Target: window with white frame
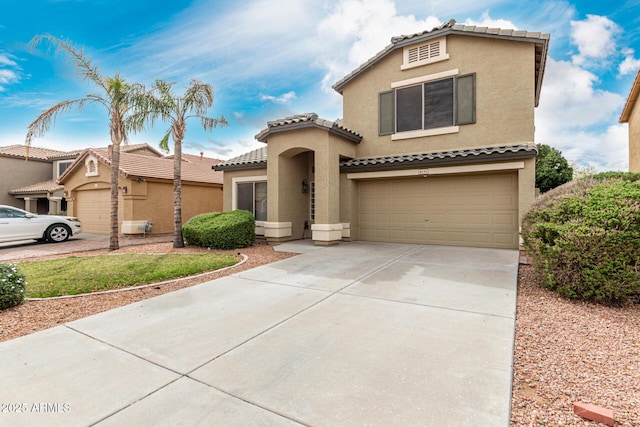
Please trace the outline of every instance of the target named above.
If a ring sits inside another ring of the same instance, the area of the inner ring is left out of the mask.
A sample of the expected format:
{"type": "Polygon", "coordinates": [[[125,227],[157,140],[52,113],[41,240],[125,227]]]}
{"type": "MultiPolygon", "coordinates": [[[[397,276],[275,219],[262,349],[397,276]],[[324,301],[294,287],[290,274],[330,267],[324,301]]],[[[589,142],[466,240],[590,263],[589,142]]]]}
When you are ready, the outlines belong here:
{"type": "Polygon", "coordinates": [[[65,171],[73,162],[73,160],[63,160],[57,162],[56,173],[56,179],[60,177],[65,171]]]}
{"type": "Polygon", "coordinates": [[[246,210],[252,213],[257,221],[267,221],[267,181],[256,182],[250,181],[252,182],[238,182],[236,185],[236,208],[246,210]]]}
{"type": "Polygon", "coordinates": [[[461,76],[453,76],[401,86],[379,94],[379,135],[397,134],[405,132],[435,129],[475,123],[475,73],[461,76]]]}

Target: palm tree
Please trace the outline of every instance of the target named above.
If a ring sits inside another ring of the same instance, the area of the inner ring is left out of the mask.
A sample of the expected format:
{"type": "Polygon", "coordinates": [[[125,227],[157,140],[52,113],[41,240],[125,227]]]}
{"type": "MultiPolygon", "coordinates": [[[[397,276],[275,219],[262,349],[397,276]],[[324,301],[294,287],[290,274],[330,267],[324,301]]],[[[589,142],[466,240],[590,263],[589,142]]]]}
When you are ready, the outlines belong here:
{"type": "Polygon", "coordinates": [[[118,234],[118,182],[121,144],[128,142],[127,132],[142,130],[142,122],[140,118],[144,116],[144,102],[145,86],[137,83],[129,84],[117,73],[112,77],[102,75],[97,67],[84,54],[82,49],[78,50],[69,42],[47,34],[36,36],[31,42],[32,49],[45,40],[55,47],[56,54],[62,51],[69,55],[72,62],[83,79],[92,82],[98,89],[98,93],[88,94],[82,98],[71,100],[61,101],[41,114],[29,125],[25,143],[28,148],[34,138],[44,135],[55,121],[59,114],[75,109],[81,112],[86,104],[100,104],[106,108],[110,120],[111,156],[110,237],[109,251],[119,249],[118,234]],[[139,120],[133,120],[134,116],[139,120]]]}
{"type": "Polygon", "coordinates": [[[182,234],[182,205],[181,182],[182,144],[186,130],[186,121],[190,118],[199,118],[203,129],[209,131],[218,126],[225,126],[229,124],[224,117],[214,118],[206,116],[207,110],[213,105],[214,97],[214,90],[212,85],[203,83],[192,79],[183,96],[177,96],[172,91],[173,83],[157,80],[147,105],[148,116],[144,117],[152,122],[157,118],[165,122],[170,123],[170,127],[160,142],[160,148],[169,152],[169,136],[174,140],[174,176],[173,180],[174,198],[174,235],[173,248],[184,248],[184,242],[182,234]]]}

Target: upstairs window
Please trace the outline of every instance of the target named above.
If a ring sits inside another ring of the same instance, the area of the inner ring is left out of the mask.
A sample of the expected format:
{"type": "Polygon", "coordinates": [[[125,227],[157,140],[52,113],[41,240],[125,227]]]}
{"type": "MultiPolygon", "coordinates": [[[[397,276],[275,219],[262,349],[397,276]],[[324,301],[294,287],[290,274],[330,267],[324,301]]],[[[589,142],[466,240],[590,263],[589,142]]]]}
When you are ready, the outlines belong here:
{"type": "Polygon", "coordinates": [[[475,123],[475,73],[469,75],[450,77],[397,88],[391,91],[379,93],[379,135],[400,134],[406,132],[431,130],[475,123]]]}
{"type": "Polygon", "coordinates": [[[74,161],[70,160],[65,160],[67,161],[58,161],[57,164],[57,172],[56,179],[60,177],[72,163],[74,161]]]}
{"type": "Polygon", "coordinates": [[[426,43],[419,45],[408,46],[403,49],[403,62],[401,69],[403,70],[424,65],[448,59],[450,58],[446,51],[446,38],[440,38],[442,39],[432,40],[426,43]]]}

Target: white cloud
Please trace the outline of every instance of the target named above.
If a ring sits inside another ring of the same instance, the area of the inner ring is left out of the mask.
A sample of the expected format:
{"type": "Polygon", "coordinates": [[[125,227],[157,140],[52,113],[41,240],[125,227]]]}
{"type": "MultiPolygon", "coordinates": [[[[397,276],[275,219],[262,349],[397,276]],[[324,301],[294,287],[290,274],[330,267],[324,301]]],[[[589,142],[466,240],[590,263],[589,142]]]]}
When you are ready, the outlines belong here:
{"type": "Polygon", "coordinates": [[[566,61],[558,61],[548,58],[544,79],[544,84],[537,116],[538,123],[542,125],[551,132],[567,128],[587,127],[609,122],[621,109],[625,99],[621,95],[594,88],[599,81],[596,75],[576,65],[566,61]]]}
{"type": "Polygon", "coordinates": [[[17,73],[11,70],[4,69],[0,69],[0,92],[4,91],[8,85],[12,84],[18,81],[19,81],[19,77],[17,73]]]}
{"type": "Polygon", "coordinates": [[[517,27],[510,21],[503,19],[494,19],[490,17],[489,12],[484,12],[481,17],[481,21],[476,21],[471,19],[467,19],[464,23],[466,25],[472,25],[480,27],[498,28],[505,29],[517,29],[517,27]]]}
{"type": "Polygon", "coordinates": [[[260,95],[260,100],[265,101],[272,102],[278,104],[287,104],[296,99],[297,97],[295,91],[291,91],[278,96],[264,95],[260,95]]]}
{"type": "Polygon", "coordinates": [[[21,69],[18,65],[13,59],[13,56],[3,52],[0,52],[0,92],[5,91],[7,86],[16,83],[20,80],[20,76],[19,72],[21,69]]]}
{"type": "Polygon", "coordinates": [[[621,76],[629,74],[635,74],[640,67],[640,59],[636,59],[634,56],[635,53],[633,49],[626,49],[622,52],[625,56],[625,59],[620,63],[618,69],[621,76]]]}
{"type": "Polygon", "coordinates": [[[6,66],[17,67],[17,63],[13,60],[10,58],[13,58],[9,55],[5,53],[0,52],[0,66],[6,66]]]}
{"type": "Polygon", "coordinates": [[[332,49],[325,49],[325,54],[320,57],[319,65],[326,69],[323,81],[323,89],[330,91],[330,86],[355,68],[368,60],[385,47],[390,44],[391,37],[403,34],[409,34],[428,30],[442,24],[441,20],[435,17],[430,16],[423,20],[419,20],[413,15],[402,16],[397,14],[394,2],[390,0],[339,0],[329,13],[317,26],[318,38],[332,49]]]}
{"type": "Polygon", "coordinates": [[[572,42],[578,47],[578,54],[573,56],[573,60],[574,64],[580,65],[589,60],[605,60],[616,53],[616,48],[615,37],[622,31],[617,24],[606,17],[594,15],[588,15],[586,20],[570,22],[572,30],[571,37],[572,42]]]}
{"type": "Polygon", "coordinates": [[[624,170],[628,162],[626,127],[622,125],[606,125],[616,122],[625,100],[622,95],[595,88],[599,81],[596,75],[572,63],[565,61],[558,61],[548,58],[540,105],[536,112],[536,142],[545,143],[561,150],[567,159],[586,165],[593,166],[599,170],[624,170]]]}

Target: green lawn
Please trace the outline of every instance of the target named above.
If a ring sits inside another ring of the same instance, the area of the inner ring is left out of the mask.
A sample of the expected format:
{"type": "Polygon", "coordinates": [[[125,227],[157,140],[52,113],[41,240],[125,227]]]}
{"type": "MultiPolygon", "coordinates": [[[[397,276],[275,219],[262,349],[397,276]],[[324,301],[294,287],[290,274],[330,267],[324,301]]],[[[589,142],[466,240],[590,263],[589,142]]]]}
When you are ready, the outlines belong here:
{"type": "Polygon", "coordinates": [[[121,254],[81,257],[72,257],[43,261],[29,261],[18,263],[18,270],[26,276],[26,297],[38,298],[79,294],[148,284],[220,269],[234,264],[240,261],[239,257],[232,255],[210,254],[164,254],[160,255],[144,254],[121,254]]]}

